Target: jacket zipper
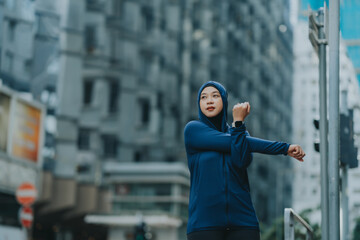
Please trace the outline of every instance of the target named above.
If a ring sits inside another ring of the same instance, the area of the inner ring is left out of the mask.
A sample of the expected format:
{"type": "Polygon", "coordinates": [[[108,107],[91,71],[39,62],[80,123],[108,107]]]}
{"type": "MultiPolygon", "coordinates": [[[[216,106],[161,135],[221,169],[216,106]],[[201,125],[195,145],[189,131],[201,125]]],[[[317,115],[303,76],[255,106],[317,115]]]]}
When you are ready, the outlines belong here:
{"type": "Polygon", "coordinates": [[[223,165],[225,180],[225,187],[226,203],[225,209],[226,211],[226,217],[227,221],[226,223],[227,227],[229,225],[228,210],[228,185],[227,176],[226,167],[224,154],[222,155],[223,159],[223,165]]]}

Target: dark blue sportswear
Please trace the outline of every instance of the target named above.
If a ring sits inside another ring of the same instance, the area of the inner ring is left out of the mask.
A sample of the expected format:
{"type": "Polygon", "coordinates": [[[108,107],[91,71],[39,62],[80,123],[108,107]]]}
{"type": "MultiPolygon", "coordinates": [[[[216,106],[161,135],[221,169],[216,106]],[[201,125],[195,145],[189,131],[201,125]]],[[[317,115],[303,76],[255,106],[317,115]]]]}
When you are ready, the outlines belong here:
{"type": "Polygon", "coordinates": [[[280,142],[270,141],[252,137],[248,133],[244,124],[238,128],[230,127],[227,123],[227,92],[221,84],[211,81],[204,84],[200,89],[198,95],[198,102],[199,120],[190,122],[186,125],[184,130],[185,144],[191,178],[189,209],[189,218],[188,222],[187,233],[204,230],[208,230],[225,229],[229,227],[233,229],[259,229],[259,225],[252,202],[250,195],[250,190],[247,173],[247,168],[250,164],[252,160],[252,153],[255,152],[269,154],[287,154],[289,144],[280,142]],[[217,130],[213,123],[201,112],[199,103],[202,90],[208,86],[212,86],[218,89],[221,95],[223,103],[221,132],[217,130]]]}

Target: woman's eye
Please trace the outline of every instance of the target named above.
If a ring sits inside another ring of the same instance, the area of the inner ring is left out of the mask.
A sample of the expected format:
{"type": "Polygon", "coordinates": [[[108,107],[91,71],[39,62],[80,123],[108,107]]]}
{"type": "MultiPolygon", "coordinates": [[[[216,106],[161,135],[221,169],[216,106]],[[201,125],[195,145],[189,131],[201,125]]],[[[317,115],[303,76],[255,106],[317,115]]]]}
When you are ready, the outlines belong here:
{"type": "Polygon", "coordinates": [[[201,99],[206,99],[206,96],[202,96],[201,99]]]}
{"type": "Polygon", "coordinates": [[[220,96],[218,95],[217,94],[212,97],[217,98],[220,96]]]}

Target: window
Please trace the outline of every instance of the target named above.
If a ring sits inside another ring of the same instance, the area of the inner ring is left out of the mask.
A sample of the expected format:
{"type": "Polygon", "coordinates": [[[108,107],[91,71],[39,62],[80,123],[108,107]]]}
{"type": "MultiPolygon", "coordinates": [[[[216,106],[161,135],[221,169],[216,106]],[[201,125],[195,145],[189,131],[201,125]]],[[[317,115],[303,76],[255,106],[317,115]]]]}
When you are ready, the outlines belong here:
{"type": "Polygon", "coordinates": [[[10,20],[9,23],[9,29],[8,40],[11,42],[13,42],[15,38],[15,32],[16,26],[16,22],[12,20],[10,20]]]}
{"type": "Polygon", "coordinates": [[[102,136],[103,146],[103,153],[104,157],[111,158],[115,157],[117,156],[118,140],[116,136],[114,135],[106,134],[102,136]]]}
{"type": "Polygon", "coordinates": [[[142,155],[140,151],[136,151],[134,154],[134,161],[137,162],[141,162],[142,158],[142,155]]]}
{"type": "Polygon", "coordinates": [[[158,92],[157,95],[157,108],[161,111],[163,111],[163,103],[164,97],[162,92],[158,92]]]}
{"type": "Polygon", "coordinates": [[[150,32],[151,31],[153,27],[154,21],[153,11],[151,7],[147,6],[143,6],[141,9],[141,13],[143,18],[143,27],[146,32],[150,32]]]}
{"type": "Polygon", "coordinates": [[[122,0],[113,0],[113,14],[116,16],[122,17],[124,13],[124,1],[122,0]]]}
{"type": "Polygon", "coordinates": [[[26,72],[31,73],[32,67],[31,69],[32,65],[32,59],[28,59],[24,61],[24,67],[25,71],[28,71],[26,72]]]}
{"type": "Polygon", "coordinates": [[[261,165],[259,165],[257,169],[257,171],[258,175],[262,177],[263,179],[267,179],[268,177],[268,170],[265,166],[261,165]]]}
{"type": "Polygon", "coordinates": [[[111,81],[109,85],[110,89],[109,99],[109,103],[108,107],[109,113],[113,113],[117,112],[118,108],[118,100],[119,90],[119,86],[118,82],[112,81],[111,81]]]}
{"type": "Polygon", "coordinates": [[[96,30],[96,26],[92,25],[89,25],[85,27],[85,43],[84,45],[86,49],[85,49],[87,53],[92,54],[96,50],[97,44],[96,30]]]}
{"type": "Polygon", "coordinates": [[[259,220],[263,222],[267,222],[269,217],[268,212],[268,197],[265,195],[261,193],[257,194],[257,199],[261,200],[261,204],[260,202],[257,206],[257,213],[259,220]]]}
{"type": "Polygon", "coordinates": [[[81,174],[85,174],[90,172],[91,170],[91,166],[88,164],[79,164],[76,169],[77,173],[81,174]]]}
{"type": "Polygon", "coordinates": [[[140,110],[140,121],[141,125],[148,125],[150,120],[150,103],[148,99],[141,99],[139,100],[140,110]]]}
{"type": "Polygon", "coordinates": [[[4,70],[8,73],[12,73],[13,69],[14,56],[12,52],[7,51],[5,57],[4,65],[4,70]]]}
{"type": "Polygon", "coordinates": [[[96,0],[86,0],[86,9],[89,11],[102,11],[104,7],[104,3],[103,5],[102,1],[96,0]]]}
{"type": "Polygon", "coordinates": [[[81,150],[89,150],[90,148],[90,130],[86,128],[81,128],[79,129],[78,138],[78,148],[81,150]]]}
{"type": "Polygon", "coordinates": [[[171,196],[172,193],[171,190],[172,185],[168,183],[157,183],[159,184],[153,183],[150,184],[146,183],[123,183],[119,184],[115,184],[115,195],[119,195],[138,196],[171,196]]]}
{"type": "Polygon", "coordinates": [[[142,84],[143,84],[147,83],[151,74],[151,69],[152,59],[150,55],[145,53],[144,52],[141,56],[141,61],[140,68],[141,66],[140,72],[141,70],[141,75],[140,80],[142,84]]]}
{"type": "Polygon", "coordinates": [[[92,81],[86,81],[84,82],[84,86],[83,101],[84,105],[88,105],[91,104],[92,101],[93,89],[94,82],[92,81]]]}
{"type": "Polygon", "coordinates": [[[176,160],[177,159],[173,156],[166,156],[165,161],[168,162],[175,162],[176,160]]]}

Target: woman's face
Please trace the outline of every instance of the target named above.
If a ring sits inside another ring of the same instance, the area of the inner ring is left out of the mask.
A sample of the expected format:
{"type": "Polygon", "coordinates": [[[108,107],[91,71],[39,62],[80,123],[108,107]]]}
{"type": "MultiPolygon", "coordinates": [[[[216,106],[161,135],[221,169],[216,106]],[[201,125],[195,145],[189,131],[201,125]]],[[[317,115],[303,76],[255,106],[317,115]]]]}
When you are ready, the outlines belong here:
{"type": "Polygon", "coordinates": [[[200,96],[200,108],[203,114],[209,118],[217,116],[222,110],[223,108],[223,104],[222,99],[220,93],[215,87],[209,86],[205,88],[204,88],[200,96]]]}

